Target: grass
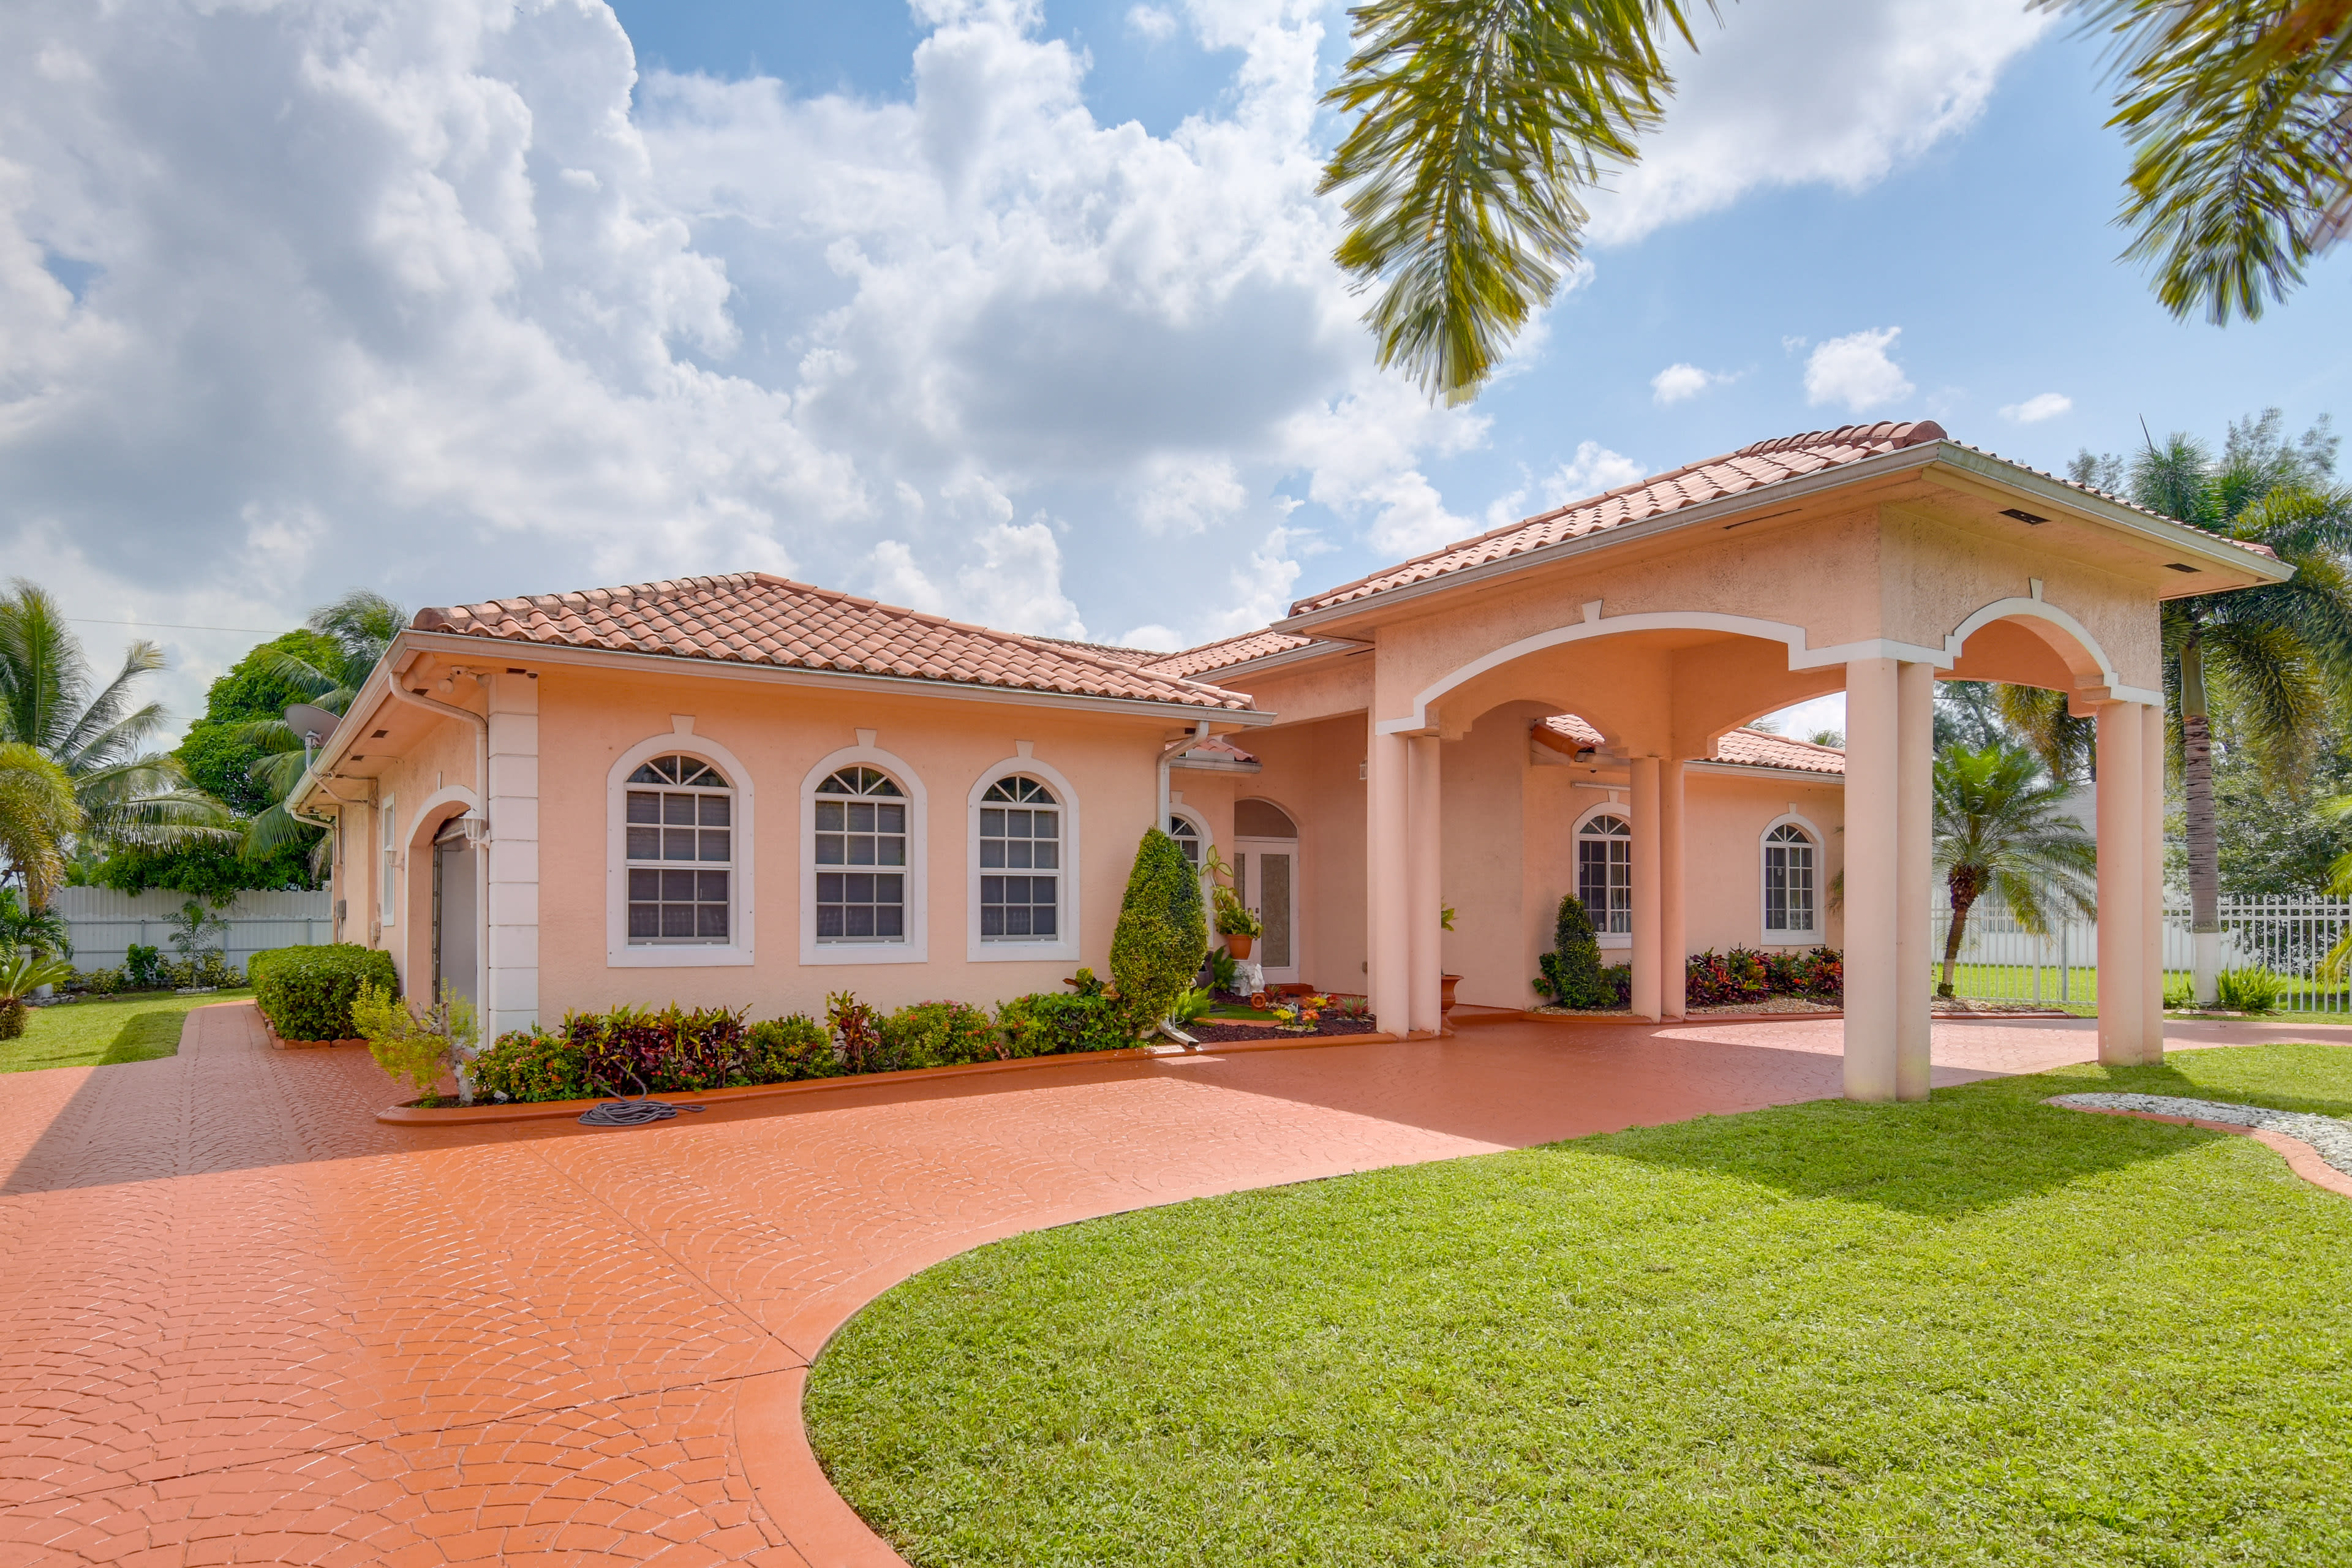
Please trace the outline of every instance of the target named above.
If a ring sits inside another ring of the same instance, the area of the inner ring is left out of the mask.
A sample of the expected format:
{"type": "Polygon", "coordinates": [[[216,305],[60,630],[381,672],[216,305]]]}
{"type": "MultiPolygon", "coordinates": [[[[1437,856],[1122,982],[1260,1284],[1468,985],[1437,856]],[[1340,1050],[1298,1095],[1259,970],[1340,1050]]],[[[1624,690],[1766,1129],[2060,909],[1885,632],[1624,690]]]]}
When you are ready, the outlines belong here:
{"type": "Polygon", "coordinates": [[[810,1432],[837,1487],[916,1564],[2336,1564],[2352,1552],[2352,1203],[2308,1186],[2253,1140],[2040,1106],[2049,1093],[2116,1087],[2352,1114],[2352,1047],[2275,1045],[2176,1053],[2165,1068],[2071,1070],[1942,1090],[1919,1106],[1808,1104],[1179,1205],[1013,1238],[931,1268],[871,1304],[818,1360],[806,1399],[810,1432]]]}
{"type": "Polygon", "coordinates": [[[89,1065],[114,1065],[174,1056],[185,1014],[193,1007],[252,994],[248,989],[238,988],[184,997],[170,992],[135,993],[30,1009],[26,1034],[16,1040],[0,1042],[0,1073],[89,1065]]]}

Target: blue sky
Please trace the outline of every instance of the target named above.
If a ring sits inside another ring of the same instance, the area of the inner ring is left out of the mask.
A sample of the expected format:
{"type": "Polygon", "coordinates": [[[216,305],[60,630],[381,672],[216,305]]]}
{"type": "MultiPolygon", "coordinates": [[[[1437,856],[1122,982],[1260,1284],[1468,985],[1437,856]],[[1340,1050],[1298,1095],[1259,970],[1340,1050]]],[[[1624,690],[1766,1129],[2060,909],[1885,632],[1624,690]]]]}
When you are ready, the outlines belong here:
{"type": "Polygon", "coordinates": [[[299,0],[250,15],[166,5],[140,21],[32,0],[0,18],[0,152],[33,174],[0,195],[0,517],[12,567],[62,592],[100,652],[143,622],[173,652],[175,708],[254,638],[238,629],[279,626],[352,583],[422,605],[751,566],[1020,629],[1167,645],[1260,625],[1294,596],[1577,494],[1766,437],[1866,418],[1934,416],[1959,438],[2045,468],[2179,427],[2217,437],[2229,419],[2277,404],[2294,429],[2346,405],[2347,269],[2340,255],[2259,324],[2176,323],[2154,304],[2110,223],[2123,165],[2093,46],[2004,0],[1767,0],[1726,8],[1646,164],[1596,199],[1591,267],[1473,409],[1434,412],[1370,358],[1328,254],[1334,215],[1311,186],[1338,124],[1313,106],[1345,52],[1343,12],[1295,0],[1164,0],[1160,5],[923,0],[919,6],[572,0],[299,0]]]}

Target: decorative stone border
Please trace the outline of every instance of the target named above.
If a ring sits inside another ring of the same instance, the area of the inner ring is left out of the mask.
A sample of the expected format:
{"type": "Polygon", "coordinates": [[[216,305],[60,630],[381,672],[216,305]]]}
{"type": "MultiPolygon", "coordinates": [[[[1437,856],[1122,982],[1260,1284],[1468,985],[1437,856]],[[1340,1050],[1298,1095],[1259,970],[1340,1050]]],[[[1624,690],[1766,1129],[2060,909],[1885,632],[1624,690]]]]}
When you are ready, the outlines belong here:
{"type": "Polygon", "coordinates": [[[2352,1198],[2352,1123],[2333,1117],[2189,1098],[2117,1092],[2088,1092],[2052,1097],[2043,1103],[2067,1109],[2151,1120],[2254,1137],[2283,1153],[2294,1173],[2326,1190],[2352,1198]]]}

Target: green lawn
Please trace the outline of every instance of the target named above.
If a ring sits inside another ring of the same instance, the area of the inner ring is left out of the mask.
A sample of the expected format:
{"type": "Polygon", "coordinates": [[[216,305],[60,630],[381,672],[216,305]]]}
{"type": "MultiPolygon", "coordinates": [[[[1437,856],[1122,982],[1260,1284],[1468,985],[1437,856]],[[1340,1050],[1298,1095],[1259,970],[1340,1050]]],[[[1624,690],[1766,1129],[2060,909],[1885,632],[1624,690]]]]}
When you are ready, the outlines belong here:
{"type": "Polygon", "coordinates": [[[0,1042],[0,1073],[85,1065],[108,1065],[152,1059],[175,1055],[184,1016],[192,1007],[251,995],[249,989],[238,988],[184,997],[167,992],[138,993],[30,1009],[26,1035],[16,1040],[0,1042]]]}
{"type": "Polygon", "coordinates": [[[1013,1238],[934,1268],[874,1302],[819,1359],[807,1395],[808,1427],[837,1486],[917,1564],[2344,1564],[2352,1548],[2352,1202],[2308,1186],[2253,1140],[2039,1106],[2046,1094],[2110,1086],[2352,1114],[2352,1047],[2281,1045],[2177,1053],[2164,1068],[2082,1069],[1940,1091],[1926,1105],[1869,1108],[1828,1101],[1184,1204],[1013,1238]]]}

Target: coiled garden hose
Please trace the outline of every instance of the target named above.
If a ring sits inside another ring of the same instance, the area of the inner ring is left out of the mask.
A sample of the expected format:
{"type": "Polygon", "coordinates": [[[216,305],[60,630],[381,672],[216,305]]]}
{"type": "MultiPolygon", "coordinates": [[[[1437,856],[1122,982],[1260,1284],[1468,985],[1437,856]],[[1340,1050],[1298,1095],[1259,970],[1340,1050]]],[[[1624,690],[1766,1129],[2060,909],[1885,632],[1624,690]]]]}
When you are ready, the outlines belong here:
{"type": "MultiPolygon", "coordinates": [[[[600,1103],[577,1118],[581,1124],[600,1127],[635,1127],[673,1119],[683,1110],[700,1113],[707,1108],[698,1105],[679,1106],[651,1099],[643,1079],[631,1070],[625,1068],[637,1083],[641,1093],[635,1100],[619,1099],[600,1103]]],[[[615,1095],[618,1091],[599,1079],[592,1079],[595,1086],[615,1095]]]]}

